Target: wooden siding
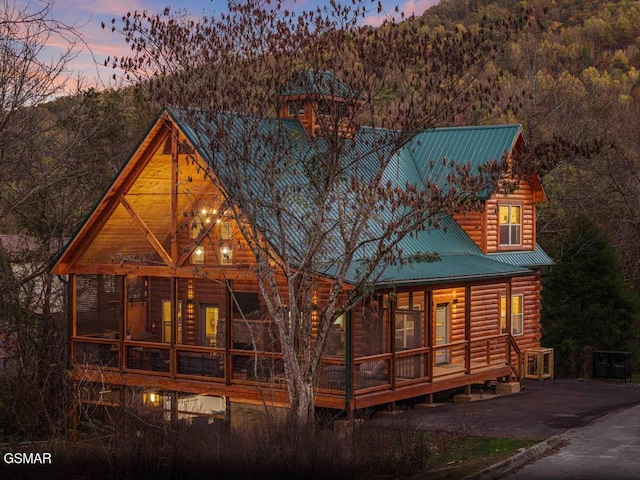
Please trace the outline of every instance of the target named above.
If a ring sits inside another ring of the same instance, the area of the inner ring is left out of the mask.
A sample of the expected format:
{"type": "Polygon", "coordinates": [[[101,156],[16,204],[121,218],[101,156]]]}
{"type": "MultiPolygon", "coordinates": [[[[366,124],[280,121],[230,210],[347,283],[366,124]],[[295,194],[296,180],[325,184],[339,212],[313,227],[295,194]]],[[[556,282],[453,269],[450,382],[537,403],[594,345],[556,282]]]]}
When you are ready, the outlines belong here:
{"type": "Polygon", "coordinates": [[[536,208],[535,199],[537,195],[529,182],[521,181],[517,190],[507,195],[495,194],[485,203],[483,212],[469,212],[454,214],[453,217],[462,228],[484,253],[494,253],[500,251],[520,251],[535,250],[536,244],[536,208]],[[521,244],[507,247],[499,245],[499,205],[522,205],[522,231],[521,244]]]}
{"type": "Polygon", "coordinates": [[[540,347],[541,333],[541,325],[540,308],[541,292],[540,273],[536,272],[533,276],[515,278],[512,283],[512,295],[522,294],[524,302],[523,308],[524,318],[524,330],[522,335],[513,336],[522,352],[527,349],[540,347]]]}

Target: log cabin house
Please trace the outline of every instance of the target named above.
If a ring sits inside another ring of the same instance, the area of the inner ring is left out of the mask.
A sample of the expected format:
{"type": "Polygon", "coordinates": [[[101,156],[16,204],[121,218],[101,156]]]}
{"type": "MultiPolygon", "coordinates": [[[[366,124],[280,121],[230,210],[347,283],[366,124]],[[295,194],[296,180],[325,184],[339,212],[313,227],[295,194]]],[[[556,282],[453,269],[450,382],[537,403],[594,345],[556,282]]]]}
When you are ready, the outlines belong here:
{"type": "MultiPolygon", "coordinates": [[[[213,185],[200,170],[210,153],[176,109],[167,108],[162,111],[88,217],[54,263],[53,273],[68,276],[72,370],[75,380],[82,383],[83,401],[114,406],[132,394],[181,418],[196,418],[229,411],[231,402],[286,406],[288,402],[275,327],[262,313],[262,301],[253,272],[251,252],[225,207],[225,193],[213,185]]],[[[426,248],[440,255],[439,261],[402,267],[389,267],[376,286],[375,301],[363,302],[335,322],[316,384],[316,406],[340,410],[373,407],[412,398],[431,397],[434,393],[499,380],[519,380],[522,375],[522,353],[540,347],[540,270],[553,262],[536,243],[536,205],[546,199],[540,183],[534,175],[509,194],[488,193],[481,211],[442,217],[440,229],[429,228],[407,240],[416,251],[426,248]]],[[[429,129],[418,136],[410,155],[399,155],[398,162],[407,162],[406,171],[419,183],[430,162],[444,158],[476,165],[517,155],[524,140],[520,125],[429,129]]],[[[318,88],[288,93],[290,101],[280,113],[281,120],[308,131],[310,137],[319,135],[316,102],[329,101],[318,88]]],[[[343,133],[357,139],[358,128],[345,124],[343,133]]]]}

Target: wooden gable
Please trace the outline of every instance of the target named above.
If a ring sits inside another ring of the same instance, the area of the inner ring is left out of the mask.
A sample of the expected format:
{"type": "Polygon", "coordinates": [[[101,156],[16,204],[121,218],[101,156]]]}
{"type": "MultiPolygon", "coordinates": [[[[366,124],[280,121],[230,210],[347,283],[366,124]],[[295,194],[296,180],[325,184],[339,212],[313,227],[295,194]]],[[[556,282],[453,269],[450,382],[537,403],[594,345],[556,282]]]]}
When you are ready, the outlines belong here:
{"type": "Polygon", "coordinates": [[[126,273],[143,267],[164,269],[166,274],[175,274],[176,269],[195,269],[204,264],[218,266],[229,262],[221,261],[220,254],[223,248],[231,249],[242,240],[234,221],[225,214],[224,195],[215,185],[212,174],[166,112],[155,123],[58,260],[53,269],[56,275],[77,272],[126,273]],[[194,260],[194,251],[198,257],[194,260]]]}
{"type": "MultiPolygon", "coordinates": [[[[533,173],[526,179],[520,180],[516,188],[511,193],[494,193],[484,203],[483,211],[459,213],[452,215],[456,221],[476,244],[480,247],[483,253],[495,253],[501,251],[536,251],[537,234],[536,229],[536,204],[548,201],[546,194],[537,174],[533,173]],[[506,248],[500,245],[499,236],[499,220],[498,215],[501,205],[515,205],[521,207],[521,241],[518,245],[506,248]]],[[[519,133],[512,149],[508,154],[507,160],[510,173],[514,155],[517,155],[524,142],[523,135],[519,133]]]]}

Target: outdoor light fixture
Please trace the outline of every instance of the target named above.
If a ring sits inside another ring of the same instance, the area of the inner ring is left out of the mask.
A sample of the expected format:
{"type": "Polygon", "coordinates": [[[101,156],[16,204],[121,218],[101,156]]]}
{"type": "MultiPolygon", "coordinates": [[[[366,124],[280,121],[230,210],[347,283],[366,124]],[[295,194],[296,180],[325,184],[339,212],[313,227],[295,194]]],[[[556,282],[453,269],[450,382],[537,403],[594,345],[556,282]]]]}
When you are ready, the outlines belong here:
{"type": "Polygon", "coordinates": [[[154,407],[158,407],[160,404],[161,397],[158,393],[154,392],[146,392],[143,396],[143,403],[154,407]]]}
{"type": "Polygon", "coordinates": [[[191,256],[191,263],[194,264],[204,264],[205,258],[205,250],[203,246],[199,246],[194,249],[194,250],[191,256]]]}
{"type": "Polygon", "coordinates": [[[224,265],[228,265],[232,264],[232,258],[233,252],[231,244],[227,243],[223,243],[220,248],[220,263],[224,265]]]}
{"type": "Polygon", "coordinates": [[[219,218],[217,218],[218,213],[217,209],[208,205],[203,205],[195,208],[191,213],[193,219],[191,227],[191,238],[196,239],[204,229],[204,225],[209,225],[215,222],[219,222],[219,218]]]}

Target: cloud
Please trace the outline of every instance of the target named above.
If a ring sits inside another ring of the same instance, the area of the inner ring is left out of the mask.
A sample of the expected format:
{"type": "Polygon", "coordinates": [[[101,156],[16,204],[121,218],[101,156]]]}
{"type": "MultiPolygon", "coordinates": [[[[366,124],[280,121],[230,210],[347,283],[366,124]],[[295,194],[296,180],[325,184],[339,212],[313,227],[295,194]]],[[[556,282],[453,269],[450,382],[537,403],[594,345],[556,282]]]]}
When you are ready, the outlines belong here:
{"type": "Polygon", "coordinates": [[[377,26],[381,25],[386,20],[392,21],[390,20],[401,21],[401,15],[403,12],[405,18],[412,15],[421,16],[428,8],[440,2],[437,0],[408,0],[401,4],[397,4],[398,13],[395,11],[396,5],[390,2],[382,2],[386,6],[381,13],[375,13],[364,18],[364,23],[368,25],[377,26]]]}

